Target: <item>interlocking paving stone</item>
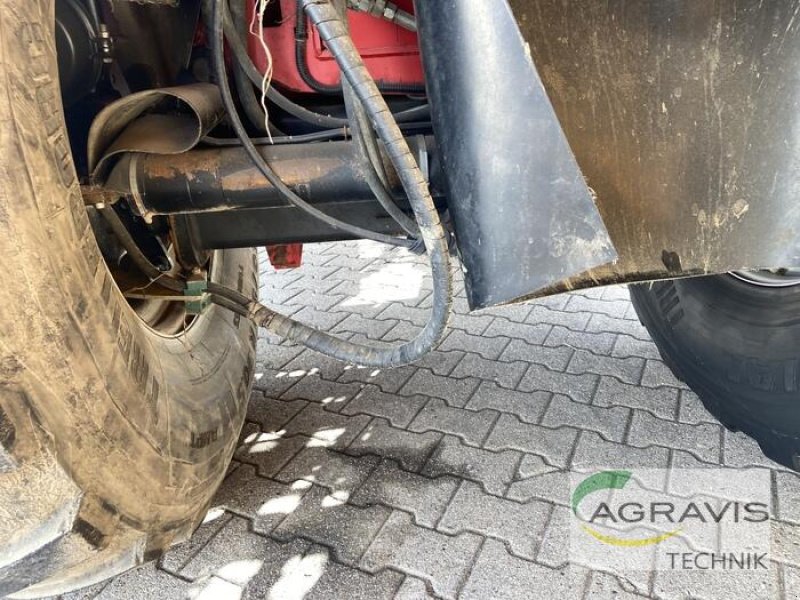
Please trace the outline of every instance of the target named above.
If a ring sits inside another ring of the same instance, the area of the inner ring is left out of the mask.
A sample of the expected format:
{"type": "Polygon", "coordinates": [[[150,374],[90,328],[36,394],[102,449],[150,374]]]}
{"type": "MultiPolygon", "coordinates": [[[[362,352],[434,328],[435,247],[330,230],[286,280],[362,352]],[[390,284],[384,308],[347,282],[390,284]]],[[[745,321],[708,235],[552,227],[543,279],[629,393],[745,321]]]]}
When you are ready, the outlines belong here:
{"type": "MultiPolygon", "coordinates": [[[[762,571],[704,570],[674,570],[663,568],[654,571],[653,596],[667,600],[681,600],[686,597],[686,590],[691,590],[694,597],[715,600],[726,600],[730,598],[746,598],[750,600],[771,600],[777,597],[777,582],[773,579],[774,573],[762,571]]],[[[663,562],[667,565],[667,558],[663,562]]]]}
{"type": "Polygon", "coordinates": [[[254,532],[269,532],[297,508],[311,484],[304,482],[286,484],[256,476],[256,469],[249,465],[243,465],[225,479],[215,498],[215,504],[252,519],[254,532]]]}
{"type": "MultiPolygon", "coordinates": [[[[305,579],[319,577],[312,582],[307,593],[297,599],[302,600],[344,599],[349,600],[390,600],[394,598],[401,585],[404,576],[398,572],[388,570],[375,574],[371,574],[337,563],[325,547],[313,547],[304,559],[319,557],[325,560],[321,575],[311,564],[305,579]]],[[[276,598],[284,598],[276,594],[276,598]]]]}
{"type": "Polygon", "coordinates": [[[290,541],[295,538],[300,537],[328,546],[333,550],[337,560],[347,565],[355,565],[382,527],[392,511],[382,506],[358,507],[345,503],[343,498],[329,493],[326,489],[315,486],[303,496],[300,503],[281,523],[273,532],[273,536],[283,541],[290,541]]]}
{"type": "Polygon", "coordinates": [[[259,424],[262,430],[267,432],[272,431],[278,431],[295,416],[306,406],[307,402],[303,400],[287,401],[282,401],[271,398],[253,394],[248,405],[247,420],[259,424]]]}
{"type": "Polygon", "coordinates": [[[597,355],[584,350],[576,350],[567,368],[567,372],[576,374],[589,373],[612,376],[617,378],[624,382],[632,384],[638,384],[641,378],[645,360],[638,358],[617,358],[597,355]]]}
{"type": "MultiPolygon", "coordinates": [[[[584,290],[469,314],[461,273],[456,270],[454,314],[445,344],[418,363],[390,370],[346,365],[260,331],[253,396],[234,460],[206,520],[194,538],[167,553],[158,563],[64,598],[223,600],[229,598],[284,600],[305,599],[540,598],[622,600],[711,597],[749,590],[755,599],[763,589],[712,573],[675,577],[661,571],[600,572],[568,564],[571,475],[603,468],[630,468],[654,491],[679,484],[650,469],[727,467],[734,470],[750,467],[772,470],[774,520],[770,590],[792,599],[800,587],[800,476],[765,459],[752,439],[723,430],[685,385],[671,374],[635,314],[623,287],[584,290]]],[[[322,329],[330,327],[347,339],[379,345],[411,338],[427,321],[432,300],[430,276],[425,258],[370,242],[307,245],[303,268],[276,272],[259,250],[262,298],[322,329]]]]}
{"type": "Polygon", "coordinates": [[[430,370],[430,371],[439,376],[450,376],[462,360],[467,353],[455,350],[444,352],[436,350],[428,354],[415,364],[416,367],[430,370]]]}
{"type": "MultiPolygon", "coordinates": [[[[566,565],[570,565],[569,558],[569,523],[573,517],[570,509],[564,506],[555,505],[549,521],[536,559],[538,563],[557,569],[561,569],[566,565]]],[[[627,580],[638,590],[649,590],[650,571],[627,569],[624,574],[627,580]]],[[[573,582],[573,589],[581,589],[579,582],[573,582]]],[[[581,597],[578,593],[571,597],[581,597]]],[[[654,564],[654,551],[651,565],[654,564]]]]}
{"type": "Polygon", "coordinates": [[[246,519],[235,517],[228,522],[184,567],[180,572],[181,576],[193,581],[212,575],[239,586],[244,586],[262,569],[273,570],[294,555],[302,553],[307,544],[295,542],[291,544],[281,544],[264,536],[249,531],[249,524],[246,519]]]}
{"type": "Polygon", "coordinates": [[[536,460],[540,468],[538,473],[530,475],[520,475],[520,479],[515,480],[509,487],[505,497],[521,502],[526,502],[536,499],[541,499],[556,504],[567,505],[569,500],[570,482],[570,477],[569,473],[548,465],[539,457],[527,454],[523,460],[536,460]]]}
{"type": "Polygon", "coordinates": [[[570,298],[570,294],[562,294],[557,295],[533,299],[529,304],[530,307],[535,310],[537,306],[545,307],[559,311],[563,311],[570,298]]]}
{"type": "Polygon", "coordinates": [[[285,437],[281,434],[257,431],[252,433],[245,438],[244,442],[236,451],[235,455],[236,460],[255,466],[260,476],[265,477],[271,477],[278,473],[283,467],[288,462],[303,448],[314,441],[304,436],[297,436],[285,437]]]}
{"type": "Polygon", "coordinates": [[[446,533],[457,534],[463,531],[470,531],[486,536],[497,538],[508,544],[514,554],[534,561],[535,554],[550,513],[550,504],[534,500],[523,503],[516,502],[487,494],[475,483],[464,481],[450,502],[437,528],[446,533]]]}
{"type": "Polygon", "coordinates": [[[197,529],[189,540],[175,547],[158,561],[159,567],[167,571],[175,574],[179,573],[186,563],[193,559],[216,534],[224,526],[234,517],[220,509],[212,509],[206,518],[205,522],[197,529]]]}
{"type": "Polygon", "coordinates": [[[711,424],[691,425],[659,419],[644,411],[634,410],[627,442],[633,446],[642,447],[654,445],[685,450],[694,454],[701,460],[715,463],[719,461],[721,446],[720,426],[711,424]]]}
{"type": "MultiPolygon", "coordinates": [[[[309,376],[315,376],[322,377],[330,381],[336,381],[348,366],[340,361],[317,353],[308,349],[306,349],[283,366],[282,370],[285,372],[285,376],[294,382],[295,386],[302,378],[309,376]]],[[[341,334],[341,337],[349,339],[354,334],[341,334]]]]}
{"type": "Polygon", "coordinates": [[[394,461],[384,460],[350,499],[353,504],[364,505],[379,503],[411,513],[417,523],[426,527],[433,528],[441,517],[458,487],[459,480],[455,477],[445,476],[432,478],[401,470],[394,461]]]}
{"type": "Polygon", "coordinates": [[[568,425],[582,429],[595,431],[612,441],[622,441],[631,413],[629,409],[619,407],[609,408],[598,407],[575,402],[563,395],[555,394],[549,404],[541,423],[551,427],[558,427],[562,425],[568,425]]]}
{"type": "Polygon", "coordinates": [[[190,584],[163,571],[157,569],[154,563],[150,563],[117,577],[105,586],[95,598],[102,600],[184,600],[188,597],[190,584]]]}
{"type": "Polygon", "coordinates": [[[452,330],[442,342],[439,347],[441,351],[458,350],[477,354],[486,359],[491,360],[495,360],[500,357],[503,351],[509,343],[508,338],[501,337],[474,336],[459,330],[452,330]]]}
{"type": "Polygon", "coordinates": [[[686,384],[677,378],[661,360],[647,360],[641,380],[641,385],[647,387],[670,386],[689,390],[686,384]]]}
{"type": "Polygon", "coordinates": [[[443,434],[436,432],[416,433],[393,427],[384,420],[375,418],[347,449],[348,453],[357,455],[372,454],[385,458],[389,458],[399,461],[405,470],[417,472],[428,459],[441,438],[443,434]]]}
{"type": "Polygon", "coordinates": [[[648,471],[641,476],[645,478],[645,482],[651,489],[665,489],[666,481],[661,475],[657,480],[651,478],[656,476],[657,470],[666,470],[669,465],[669,449],[664,447],[652,446],[640,448],[605,440],[596,432],[582,431],[579,436],[576,450],[571,463],[572,469],[578,472],[585,472],[599,467],[628,468],[643,468],[648,471]]]}
{"type": "Polygon", "coordinates": [[[195,582],[191,587],[187,595],[194,600],[215,600],[222,597],[235,598],[239,598],[243,591],[241,587],[235,584],[215,576],[214,576],[195,582]]]}
{"type": "Polygon", "coordinates": [[[319,403],[325,406],[326,410],[337,411],[352,398],[361,391],[362,385],[357,383],[345,383],[329,381],[315,374],[310,374],[298,379],[296,384],[287,390],[280,398],[285,401],[300,400],[319,403]]]}
{"type": "Polygon", "coordinates": [[[593,572],[585,596],[586,600],[645,600],[647,596],[639,594],[631,584],[623,585],[617,577],[603,572],[593,572]]]}
{"type": "Polygon", "coordinates": [[[451,316],[448,326],[453,329],[458,329],[475,336],[488,335],[494,335],[486,333],[491,325],[495,323],[498,319],[489,315],[477,315],[461,314],[454,312],[451,316]]]}
{"type": "Polygon", "coordinates": [[[604,314],[594,313],[589,320],[585,328],[589,332],[610,332],[628,335],[642,341],[650,341],[651,339],[646,329],[640,324],[638,320],[632,320],[624,318],[620,318],[610,317],[604,314]]]}
{"type": "Polygon", "coordinates": [[[360,562],[364,569],[373,572],[386,567],[394,568],[429,581],[435,593],[445,598],[455,598],[458,590],[466,579],[482,540],[480,536],[469,533],[463,533],[455,537],[414,526],[411,515],[398,511],[394,511],[360,562]]]}
{"type": "Polygon", "coordinates": [[[534,423],[539,422],[552,396],[552,392],[520,392],[503,388],[493,382],[482,382],[470,399],[465,408],[472,410],[480,410],[488,408],[517,415],[523,422],[534,423]]]}
{"type": "Polygon", "coordinates": [[[561,427],[557,429],[552,429],[522,422],[514,416],[506,414],[501,414],[484,446],[491,450],[515,449],[540,455],[547,459],[551,464],[564,466],[568,463],[577,435],[577,430],[569,427],[561,427]]]}
{"type": "Polygon", "coordinates": [[[598,375],[590,374],[578,375],[554,371],[537,364],[531,364],[522,380],[518,385],[518,389],[525,392],[538,391],[555,391],[566,395],[579,402],[589,403],[600,379],[598,375]]]}
{"type": "Polygon", "coordinates": [[[516,468],[522,454],[515,450],[508,450],[497,452],[466,446],[459,438],[452,436],[445,436],[441,441],[423,469],[422,474],[430,476],[436,476],[444,474],[449,474],[480,483],[488,493],[502,495],[506,488],[514,478],[516,468]]]}
{"type": "Polygon", "coordinates": [[[380,389],[375,386],[370,385],[361,390],[357,395],[340,410],[342,414],[350,415],[363,414],[386,419],[395,427],[406,428],[412,420],[428,402],[428,398],[421,396],[409,396],[383,393],[380,389]]]}
{"type": "Polygon", "coordinates": [[[401,586],[398,590],[393,600],[434,600],[435,598],[428,589],[428,584],[424,580],[411,576],[406,576],[401,586]]]}
{"type": "Polygon", "coordinates": [[[782,520],[800,525],[800,474],[787,472],[777,472],[775,475],[777,502],[777,515],[782,520]]]}
{"type": "Polygon", "coordinates": [[[579,292],[570,296],[569,302],[565,305],[565,310],[569,312],[586,312],[594,314],[599,314],[614,318],[623,318],[628,306],[628,301],[607,301],[590,298],[579,292]]]}
{"type": "Polygon", "coordinates": [[[580,585],[580,576],[574,578],[564,569],[556,570],[512,556],[507,552],[502,543],[488,538],[482,546],[480,555],[459,598],[467,600],[525,600],[533,597],[546,599],[576,598],[576,583],[580,585]]]}
{"type": "Polygon", "coordinates": [[[302,479],[328,488],[336,495],[340,493],[345,493],[349,496],[370,475],[380,460],[375,456],[357,457],[348,456],[331,450],[325,447],[305,447],[275,476],[276,480],[289,483],[302,479]]]}
{"type": "MultiPolygon", "coordinates": [[[[591,314],[565,312],[541,305],[534,305],[531,310],[526,319],[526,323],[539,324],[547,324],[557,326],[563,326],[576,331],[581,331],[585,330],[591,318],[591,314]]],[[[554,296],[554,300],[560,297],[554,296]]]]}
{"type": "Polygon", "coordinates": [[[674,388],[666,387],[651,389],[624,383],[613,377],[603,376],[600,380],[600,384],[594,396],[593,403],[599,406],[619,406],[633,408],[637,408],[648,411],[661,418],[669,420],[674,418],[677,410],[679,399],[679,390],[674,388]]]}
{"type": "Polygon", "coordinates": [[[691,424],[708,423],[715,424],[719,422],[706,410],[698,396],[695,393],[688,390],[680,390],[680,402],[678,420],[682,422],[691,424]]]}
{"type": "MultiPolygon", "coordinates": [[[[268,368],[262,364],[256,367],[255,375],[252,389],[263,392],[264,397],[272,398],[276,398],[296,383],[297,379],[290,376],[287,371],[268,368]]],[[[292,356],[286,360],[289,362],[298,355],[302,353],[301,351],[295,353],[293,349],[289,349],[289,353],[284,356],[292,356]]],[[[276,346],[279,348],[285,348],[281,346],[276,346]]]]}
{"type": "Polygon", "coordinates": [[[476,377],[482,380],[493,382],[505,388],[514,388],[519,382],[527,370],[527,363],[522,361],[510,362],[502,362],[487,360],[476,354],[466,354],[452,373],[451,376],[455,378],[468,377],[476,377]]]}
{"type": "Polygon", "coordinates": [[[755,441],[739,431],[735,433],[724,429],[723,434],[724,441],[723,445],[724,461],[725,465],[736,467],[759,466],[765,466],[769,468],[781,470],[786,468],[774,462],[764,455],[755,441]]]}
{"type": "Polygon", "coordinates": [[[562,346],[587,350],[594,353],[607,355],[611,353],[617,339],[617,334],[611,333],[595,333],[579,332],[560,326],[554,326],[544,342],[545,346],[562,346]]]}
{"type": "Polygon", "coordinates": [[[411,431],[421,432],[428,431],[437,431],[457,436],[469,445],[478,446],[482,443],[498,416],[498,412],[491,410],[485,410],[478,412],[466,411],[462,409],[449,407],[442,399],[431,398],[407,428],[411,431]]]}
{"type": "Polygon", "coordinates": [[[495,318],[482,334],[484,337],[509,338],[522,340],[530,344],[542,344],[553,326],[545,323],[539,323],[529,324],[512,321],[507,318],[495,318]]]}
{"type": "Polygon", "coordinates": [[[354,381],[376,385],[381,391],[392,394],[398,392],[412,376],[416,372],[416,368],[412,367],[401,367],[393,369],[383,369],[368,367],[363,367],[347,365],[343,370],[337,381],[346,382],[354,382],[354,381]]]}
{"type": "Polygon", "coordinates": [[[611,354],[616,357],[637,357],[655,360],[660,360],[660,355],[658,349],[652,341],[644,341],[626,334],[618,334],[614,345],[611,354]]]}
{"type": "Polygon", "coordinates": [[[444,399],[450,406],[463,407],[480,384],[480,379],[469,377],[461,379],[453,379],[436,375],[427,369],[417,370],[401,389],[400,393],[405,395],[420,394],[444,399]]]}
{"type": "Polygon", "coordinates": [[[286,436],[300,434],[312,437],[329,446],[339,448],[346,447],[367,425],[370,421],[370,417],[365,415],[348,416],[336,414],[326,410],[316,404],[309,404],[285,426],[286,436]]]}
{"type": "Polygon", "coordinates": [[[510,341],[508,345],[500,356],[501,360],[508,362],[515,361],[524,361],[535,364],[541,365],[555,371],[563,371],[569,363],[574,351],[573,349],[565,346],[554,347],[531,344],[525,341],[515,339],[510,341]]]}

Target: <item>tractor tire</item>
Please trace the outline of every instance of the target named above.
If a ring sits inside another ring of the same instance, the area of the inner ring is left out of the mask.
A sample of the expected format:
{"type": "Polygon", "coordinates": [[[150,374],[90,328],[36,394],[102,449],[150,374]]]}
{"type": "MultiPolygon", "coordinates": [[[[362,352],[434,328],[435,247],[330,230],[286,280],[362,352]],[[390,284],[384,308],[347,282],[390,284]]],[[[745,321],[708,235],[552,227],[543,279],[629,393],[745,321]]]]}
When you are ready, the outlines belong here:
{"type": "MultiPolygon", "coordinates": [[[[188,538],[202,519],[226,471],[244,419],[255,358],[256,331],[250,322],[218,307],[210,307],[179,335],[167,336],[147,327],[122,296],[99,252],[79,188],[62,111],[55,46],[53,0],[0,0],[0,73],[4,91],[0,98],[0,253],[3,271],[0,289],[0,597],[27,598],[58,594],[92,584],[156,557],[173,544],[188,538]]],[[[214,254],[211,279],[254,297],[257,291],[257,266],[254,250],[229,250],[214,254]]]]}
{"type": "Polygon", "coordinates": [[[766,456],[792,469],[800,470],[800,285],[768,287],[748,283],[728,274],[630,286],[630,291],[633,304],[642,323],[648,329],[664,360],[676,376],[696,392],[707,409],[729,430],[743,432],[757,441],[766,456]]]}

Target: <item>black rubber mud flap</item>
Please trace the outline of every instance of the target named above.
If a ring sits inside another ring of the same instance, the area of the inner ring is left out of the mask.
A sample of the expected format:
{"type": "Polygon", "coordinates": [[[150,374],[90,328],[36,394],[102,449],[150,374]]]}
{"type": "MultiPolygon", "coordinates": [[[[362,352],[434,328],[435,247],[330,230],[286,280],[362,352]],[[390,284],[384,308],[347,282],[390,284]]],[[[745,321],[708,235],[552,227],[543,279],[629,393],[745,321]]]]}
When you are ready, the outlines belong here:
{"type": "Polygon", "coordinates": [[[466,286],[470,308],[482,308],[519,300],[568,277],[616,260],[616,254],[595,204],[560,125],[507,2],[466,2],[458,0],[416,2],[417,19],[435,131],[447,179],[449,201],[465,273],[466,286]]]}

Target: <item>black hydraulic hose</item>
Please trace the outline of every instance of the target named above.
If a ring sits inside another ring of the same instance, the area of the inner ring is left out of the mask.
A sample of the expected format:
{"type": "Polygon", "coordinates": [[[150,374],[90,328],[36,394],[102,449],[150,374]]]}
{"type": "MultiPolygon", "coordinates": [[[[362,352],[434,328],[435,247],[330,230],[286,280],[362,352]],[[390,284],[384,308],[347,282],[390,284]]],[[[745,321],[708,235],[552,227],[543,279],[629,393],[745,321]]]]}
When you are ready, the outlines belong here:
{"type": "MultiPolygon", "coordinates": [[[[267,119],[263,108],[259,102],[254,89],[251,83],[239,61],[234,61],[232,66],[234,81],[240,103],[248,120],[257,132],[266,134],[268,131],[267,119]]],[[[244,3],[235,2],[230,9],[232,14],[233,21],[237,31],[243,31],[245,26],[244,7],[244,3]]]]}
{"type": "MultiPolygon", "coordinates": [[[[357,155],[365,165],[364,176],[371,191],[386,212],[391,217],[413,238],[418,238],[419,232],[415,222],[404,213],[397,205],[386,187],[387,178],[381,156],[371,126],[368,121],[365,110],[346,77],[341,77],[341,88],[348,118],[351,123],[351,133],[356,146],[357,155]]],[[[347,9],[343,7],[342,22],[346,29],[349,25],[346,17],[347,9]]],[[[306,22],[302,10],[299,13],[300,21],[306,22]]]]}
{"type": "MultiPolygon", "coordinates": [[[[431,265],[433,284],[433,305],[430,320],[414,340],[395,347],[377,347],[353,343],[320,331],[279,314],[254,301],[248,301],[249,314],[255,323],[282,337],[302,344],[314,350],[338,359],[365,366],[392,367],[404,365],[419,359],[432,349],[441,339],[446,329],[453,297],[453,286],[446,233],[421,172],[402,134],[378,89],[366,70],[334,7],[325,0],[306,0],[303,5],[365,109],[381,139],[404,187],[415,214],[431,265]]],[[[217,53],[221,55],[222,27],[222,0],[216,2],[214,36],[217,53]]],[[[214,287],[214,293],[243,304],[244,296],[233,290],[222,291],[214,287]]],[[[217,62],[224,75],[224,64],[218,55],[217,62]]]]}
{"type": "MultiPolygon", "coordinates": [[[[342,118],[325,115],[312,111],[291,101],[271,86],[267,91],[267,98],[281,109],[299,119],[326,129],[334,129],[347,126],[349,124],[346,118],[342,118]]],[[[246,47],[233,22],[232,17],[226,3],[224,9],[224,33],[235,58],[247,76],[256,87],[260,89],[262,83],[263,75],[254,64],[247,51],[246,47]]],[[[430,114],[429,104],[418,106],[400,111],[393,116],[397,122],[406,122],[429,118],[430,114]]]]}
{"type": "MultiPolygon", "coordinates": [[[[245,45],[233,21],[227,2],[223,2],[223,22],[224,34],[237,62],[254,85],[260,89],[262,84],[263,76],[250,58],[245,45]]],[[[299,119],[322,128],[333,129],[347,125],[346,119],[325,115],[309,110],[290,100],[271,86],[267,90],[267,98],[281,109],[299,119]]]]}
{"type": "Polygon", "coordinates": [[[227,12],[225,0],[215,0],[211,21],[211,47],[215,74],[223,102],[232,126],[246,153],[269,182],[288,202],[333,228],[345,232],[358,238],[364,238],[388,244],[411,247],[413,242],[396,238],[343,222],[328,215],[305,201],[286,185],[265,161],[249,137],[243,124],[238,115],[228,82],[224,58],[224,17],[227,12]]]}
{"type": "Polygon", "coordinates": [[[357,152],[365,166],[363,173],[365,179],[373,194],[386,212],[411,236],[415,238],[419,237],[419,230],[415,222],[398,207],[385,185],[386,178],[381,178],[377,168],[376,162],[381,160],[380,155],[374,156],[366,142],[366,130],[371,128],[363,108],[346,78],[343,78],[342,87],[346,108],[351,121],[351,129],[357,152]]]}
{"type": "MultiPolygon", "coordinates": [[[[255,145],[282,145],[347,139],[351,137],[351,127],[344,127],[337,129],[325,130],[299,135],[274,135],[271,139],[266,137],[250,138],[255,145]]],[[[200,140],[207,145],[224,147],[229,146],[241,146],[241,140],[237,138],[221,138],[209,136],[205,136],[200,140]]],[[[404,131],[411,129],[429,129],[431,125],[429,122],[411,122],[399,124],[404,131]]]]}
{"type": "MultiPolygon", "coordinates": [[[[346,127],[333,130],[326,130],[293,136],[273,136],[271,139],[266,137],[256,138],[250,138],[255,145],[285,145],[289,144],[328,141],[350,137],[350,129],[346,127]]],[[[200,140],[205,144],[222,147],[231,146],[241,146],[241,141],[238,137],[229,139],[206,136],[200,140]]]]}
{"type": "MultiPolygon", "coordinates": [[[[297,16],[295,30],[295,63],[302,80],[313,90],[322,94],[339,94],[343,92],[341,84],[326,85],[317,80],[309,70],[307,62],[308,33],[302,7],[302,0],[297,0],[297,16]]],[[[414,95],[425,94],[425,86],[421,84],[402,84],[386,82],[375,82],[380,91],[384,93],[414,95]]],[[[405,27],[407,21],[403,20],[398,25],[405,27]]]]}

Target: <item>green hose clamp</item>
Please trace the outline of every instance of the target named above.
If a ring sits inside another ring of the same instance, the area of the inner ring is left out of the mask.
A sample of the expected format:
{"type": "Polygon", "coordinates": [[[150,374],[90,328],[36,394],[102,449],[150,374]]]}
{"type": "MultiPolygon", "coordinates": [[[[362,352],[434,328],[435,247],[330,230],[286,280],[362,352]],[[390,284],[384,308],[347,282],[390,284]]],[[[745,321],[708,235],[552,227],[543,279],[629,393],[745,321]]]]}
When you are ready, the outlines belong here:
{"type": "Polygon", "coordinates": [[[203,280],[196,280],[194,281],[188,281],[184,290],[184,296],[194,298],[185,303],[187,315],[200,315],[210,303],[209,297],[207,293],[207,281],[203,280]]]}

